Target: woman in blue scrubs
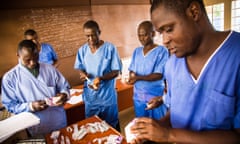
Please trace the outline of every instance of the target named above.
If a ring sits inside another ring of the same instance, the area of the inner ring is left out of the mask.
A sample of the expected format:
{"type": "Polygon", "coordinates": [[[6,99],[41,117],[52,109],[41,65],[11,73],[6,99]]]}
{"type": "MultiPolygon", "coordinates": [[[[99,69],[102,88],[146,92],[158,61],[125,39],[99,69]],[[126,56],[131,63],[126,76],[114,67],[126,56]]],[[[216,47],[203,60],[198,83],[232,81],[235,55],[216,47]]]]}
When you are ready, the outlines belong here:
{"type": "Polygon", "coordinates": [[[133,97],[134,103],[134,108],[136,117],[150,117],[155,119],[159,119],[165,115],[167,110],[165,104],[157,108],[148,110],[147,107],[151,99],[157,96],[162,96],[164,92],[165,87],[163,75],[165,65],[168,59],[169,55],[168,51],[165,47],[158,45],[154,43],[153,38],[155,34],[154,28],[151,21],[144,21],[139,24],[137,32],[139,41],[141,42],[142,46],[136,48],[133,53],[131,62],[129,68],[129,79],[128,83],[134,85],[134,93],[133,97]]]}

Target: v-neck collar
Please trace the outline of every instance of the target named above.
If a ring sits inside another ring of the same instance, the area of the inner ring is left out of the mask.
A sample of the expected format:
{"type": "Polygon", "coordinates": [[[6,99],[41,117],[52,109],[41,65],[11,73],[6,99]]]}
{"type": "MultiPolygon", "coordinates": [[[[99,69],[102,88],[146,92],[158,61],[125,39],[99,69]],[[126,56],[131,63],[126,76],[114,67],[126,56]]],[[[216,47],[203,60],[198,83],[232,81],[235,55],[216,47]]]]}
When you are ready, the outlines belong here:
{"type": "Polygon", "coordinates": [[[142,53],[143,57],[147,57],[150,53],[158,47],[157,45],[156,47],[155,47],[150,50],[145,54],[144,53],[144,47],[142,47],[142,53]]]}
{"type": "MultiPolygon", "coordinates": [[[[195,79],[193,75],[189,72],[191,78],[196,85],[202,76],[205,70],[210,62],[217,53],[222,47],[232,34],[232,30],[225,39],[219,46],[212,54],[208,59],[201,70],[201,71],[197,79],[195,79]]],[[[186,59],[185,57],[185,65],[187,69],[186,59]]]]}

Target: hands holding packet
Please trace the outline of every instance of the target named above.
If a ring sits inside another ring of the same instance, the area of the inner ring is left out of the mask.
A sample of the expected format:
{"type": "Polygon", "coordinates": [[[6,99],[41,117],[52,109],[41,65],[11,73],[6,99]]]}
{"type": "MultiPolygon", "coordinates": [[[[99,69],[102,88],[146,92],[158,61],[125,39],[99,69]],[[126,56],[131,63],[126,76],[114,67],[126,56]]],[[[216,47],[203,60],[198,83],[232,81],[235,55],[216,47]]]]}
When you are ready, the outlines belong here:
{"type": "Polygon", "coordinates": [[[156,120],[150,118],[144,117],[140,117],[142,118],[136,118],[131,121],[125,128],[126,139],[128,144],[137,144],[142,143],[146,141],[151,141],[164,142],[165,139],[168,138],[169,132],[169,126],[156,120]]]}
{"type": "Polygon", "coordinates": [[[45,99],[45,103],[49,106],[60,106],[64,104],[66,102],[67,98],[67,94],[63,93],[58,93],[56,96],[48,98],[45,99]]]}

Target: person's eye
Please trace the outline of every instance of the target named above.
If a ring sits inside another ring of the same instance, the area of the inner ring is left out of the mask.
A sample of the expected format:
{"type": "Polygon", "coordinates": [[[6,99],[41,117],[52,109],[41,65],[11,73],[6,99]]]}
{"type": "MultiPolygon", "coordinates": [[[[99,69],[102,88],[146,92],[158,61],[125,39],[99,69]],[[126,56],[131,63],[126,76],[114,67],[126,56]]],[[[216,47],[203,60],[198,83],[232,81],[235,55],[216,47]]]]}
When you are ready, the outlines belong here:
{"type": "Polygon", "coordinates": [[[168,27],[164,30],[168,33],[169,33],[173,31],[173,28],[172,27],[168,27]]]}
{"type": "Polygon", "coordinates": [[[24,63],[30,63],[30,60],[28,58],[27,60],[23,60],[24,63]]]}

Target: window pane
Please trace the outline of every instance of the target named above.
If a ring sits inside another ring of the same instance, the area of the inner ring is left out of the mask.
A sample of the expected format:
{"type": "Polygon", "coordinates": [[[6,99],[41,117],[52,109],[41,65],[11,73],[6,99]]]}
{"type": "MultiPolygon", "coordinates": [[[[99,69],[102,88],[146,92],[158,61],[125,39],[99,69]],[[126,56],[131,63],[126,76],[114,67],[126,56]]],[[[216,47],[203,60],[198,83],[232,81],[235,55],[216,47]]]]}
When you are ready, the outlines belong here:
{"type": "Polygon", "coordinates": [[[206,7],[206,10],[210,21],[213,25],[216,30],[224,30],[224,4],[222,3],[218,3],[220,4],[211,5],[206,7]]]}
{"type": "Polygon", "coordinates": [[[240,0],[236,0],[232,1],[232,11],[231,26],[232,30],[234,30],[240,32],[240,0]]]}
{"type": "Polygon", "coordinates": [[[233,1],[232,2],[232,7],[233,9],[238,8],[240,7],[240,0],[235,0],[233,1]]]}
{"type": "Polygon", "coordinates": [[[240,16],[240,9],[232,9],[232,18],[238,16],[240,16]]]}

